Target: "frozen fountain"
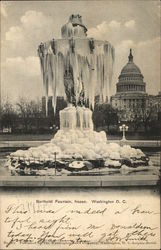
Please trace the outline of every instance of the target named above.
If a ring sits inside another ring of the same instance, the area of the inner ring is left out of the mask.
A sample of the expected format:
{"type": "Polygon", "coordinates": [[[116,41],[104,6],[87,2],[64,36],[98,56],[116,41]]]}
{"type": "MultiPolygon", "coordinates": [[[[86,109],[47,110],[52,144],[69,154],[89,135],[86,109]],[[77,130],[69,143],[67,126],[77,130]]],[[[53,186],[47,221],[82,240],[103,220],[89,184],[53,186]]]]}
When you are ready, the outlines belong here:
{"type": "Polygon", "coordinates": [[[103,102],[110,99],[111,82],[113,73],[114,53],[114,49],[110,43],[106,41],[95,40],[92,38],[87,38],[87,29],[82,22],[81,15],[71,15],[68,22],[61,28],[61,39],[56,39],[40,44],[38,48],[38,53],[40,60],[41,69],[46,98],[46,115],[48,112],[47,108],[49,91],[51,91],[53,98],[52,102],[55,113],[56,107],[56,102],[57,96],[63,96],[69,105],[66,108],[60,111],[60,129],[49,143],[36,147],[29,148],[28,150],[19,150],[11,154],[9,159],[10,163],[10,168],[16,172],[20,171],[26,174],[54,174],[53,169],[56,167],[58,174],[85,171],[98,173],[98,169],[104,171],[133,168],[140,166],[144,167],[148,165],[148,160],[141,150],[132,148],[126,145],[122,147],[114,143],[107,144],[107,140],[105,132],[97,132],[93,130],[92,111],[94,108],[95,95],[99,96],[100,101],[103,102]],[[89,108],[86,107],[88,102],[89,108]]]}
{"type": "Polygon", "coordinates": [[[76,106],[82,106],[88,99],[90,107],[94,108],[94,99],[96,95],[99,95],[101,100],[104,101],[110,97],[110,90],[113,71],[114,53],[114,49],[110,43],[106,41],[100,41],[89,38],[88,39],[86,34],[87,30],[85,26],[83,25],[81,16],[77,15],[71,15],[68,22],[61,28],[61,39],[54,39],[45,43],[41,43],[38,49],[38,53],[40,58],[41,69],[47,102],[49,87],[52,91],[54,111],[56,108],[56,96],[62,96],[70,103],[76,106]]]}

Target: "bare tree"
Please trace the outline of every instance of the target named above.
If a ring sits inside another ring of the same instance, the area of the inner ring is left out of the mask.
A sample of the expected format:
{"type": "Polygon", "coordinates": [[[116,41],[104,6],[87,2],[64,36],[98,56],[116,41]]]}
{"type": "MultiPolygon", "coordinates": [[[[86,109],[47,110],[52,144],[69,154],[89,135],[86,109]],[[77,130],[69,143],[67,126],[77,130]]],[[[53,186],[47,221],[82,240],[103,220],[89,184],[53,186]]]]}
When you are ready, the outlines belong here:
{"type": "Polygon", "coordinates": [[[153,103],[148,103],[146,104],[144,103],[140,106],[135,107],[135,110],[133,110],[133,115],[131,121],[133,122],[135,131],[137,130],[139,126],[143,125],[144,127],[145,132],[147,132],[150,125],[152,121],[155,122],[157,120],[158,114],[157,104],[155,102],[153,103]]]}
{"type": "Polygon", "coordinates": [[[14,129],[15,125],[15,120],[16,120],[18,116],[13,104],[10,102],[8,98],[2,103],[1,110],[0,125],[2,128],[5,127],[14,129]]]}
{"type": "Polygon", "coordinates": [[[22,120],[23,126],[24,131],[26,132],[31,129],[31,125],[33,124],[33,120],[36,121],[36,127],[39,127],[39,118],[41,117],[42,113],[41,106],[41,102],[39,100],[35,101],[31,100],[32,101],[29,101],[23,98],[20,98],[19,102],[17,102],[18,112],[19,116],[22,120]]]}
{"type": "Polygon", "coordinates": [[[118,119],[117,112],[110,104],[105,103],[103,104],[96,104],[95,107],[93,114],[93,121],[96,128],[101,127],[102,127],[106,126],[109,133],[110,129],[110,125],[114,125],[118,123],[118,119]]]}

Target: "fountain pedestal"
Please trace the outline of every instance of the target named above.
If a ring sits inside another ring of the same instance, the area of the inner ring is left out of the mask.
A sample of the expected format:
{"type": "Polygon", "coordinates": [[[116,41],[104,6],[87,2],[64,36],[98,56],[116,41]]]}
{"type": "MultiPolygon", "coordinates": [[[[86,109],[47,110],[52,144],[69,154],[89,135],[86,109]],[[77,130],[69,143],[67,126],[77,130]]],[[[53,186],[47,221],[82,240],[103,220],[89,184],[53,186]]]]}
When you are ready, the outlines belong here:
{"type": "Polygon", "coordinates": [[[92,112],[89,108],[77,106],[77,107],[70,105],[70,106],[60,111],[60,130],[80,129],[81,130],[93,130],[92,112]]]}

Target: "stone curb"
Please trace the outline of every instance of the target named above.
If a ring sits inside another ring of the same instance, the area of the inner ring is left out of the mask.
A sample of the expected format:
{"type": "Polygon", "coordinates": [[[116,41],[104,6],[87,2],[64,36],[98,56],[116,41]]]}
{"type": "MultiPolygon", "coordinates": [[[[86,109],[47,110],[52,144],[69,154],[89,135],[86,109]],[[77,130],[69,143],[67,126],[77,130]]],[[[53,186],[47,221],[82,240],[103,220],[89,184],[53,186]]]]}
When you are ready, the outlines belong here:
{"type": "Polygon", "coordinates": [[[1,176],[0,179],[0,187],[10,186],[11,187],[100,187],[133,186],[155,186],[160,183],[159,182],[159,177],[155,175],[148,175],[146,176],[140,175],[136,176],[81,176],[83,177],[77,176],[58,176],[48,177],[42,176],[38,177],[32,176],[1,176]]]}

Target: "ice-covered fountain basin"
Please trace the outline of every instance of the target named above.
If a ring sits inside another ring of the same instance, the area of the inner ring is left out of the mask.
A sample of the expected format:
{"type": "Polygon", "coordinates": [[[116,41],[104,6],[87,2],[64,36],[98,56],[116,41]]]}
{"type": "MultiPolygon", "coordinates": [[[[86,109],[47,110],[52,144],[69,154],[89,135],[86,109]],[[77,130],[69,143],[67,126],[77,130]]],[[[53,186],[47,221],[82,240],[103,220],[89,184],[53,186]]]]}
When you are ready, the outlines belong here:
{"type": "Polygon", "coordinates": [[[148,166],[148,162],[149,160],[140,149],[135,149],[127,145],[121,146],[115,143],[111,143],[107,144],[107,141],[105,132],[98,132],[91,130],[70,129],[68,130],[59,130],[51,141],[50,143],[45,144],[38,147],[32,147],[27,150],[19,150],[15,152],[10,154],[9,160],[11,169],[29,171],[33,169],[41,169],[45,172],[45,169],[49,169],[57,167],[60,171],[64,169],[71,172],[75,171],[81,171],[83,170],[88,171],[92,169],[109,168],[119,169],[125,166],[130,167],[136,168],[138,166],[148,166]]]}
{"type": "MultiPolygon", "coordinates": [[[[55,160],[55,152],[56,154],[56,159],[84,159],[89,160],[104,159],[107,163],[109,159],[113,163],[121,159],[128,159],[130,160],[135,158],[140,159],[145,156],[143,152],[139,149],[134,149],[127,145],[125,145],[122,147],[115,143],[110,143],[108,144],[101,142],[100,137],[98,138],[98,142],[96,145],[92,142],[93,138],[92,133],[86,131],[86,136],[88,133],[89,137],[86,137],[86,140],[79,136],[85,133],[81,133],[81,131],[75,131],[71,137],[68,137],[68,133],[62,134],[60,130],[55,139],[53,144],[52,142],[35,148],[31,148],[27,150],[19,150],[15,152],[10,154],[10,158],[19,158],[19,159],[32,162],[39,161],[55,160]],[[71,145],[71,140],[73,142],[71,145]]],[[[97,137],[96,133],[94,136],[97,137]]],[[[101,136],[104,137],[103,133],[101,136]]]]}

